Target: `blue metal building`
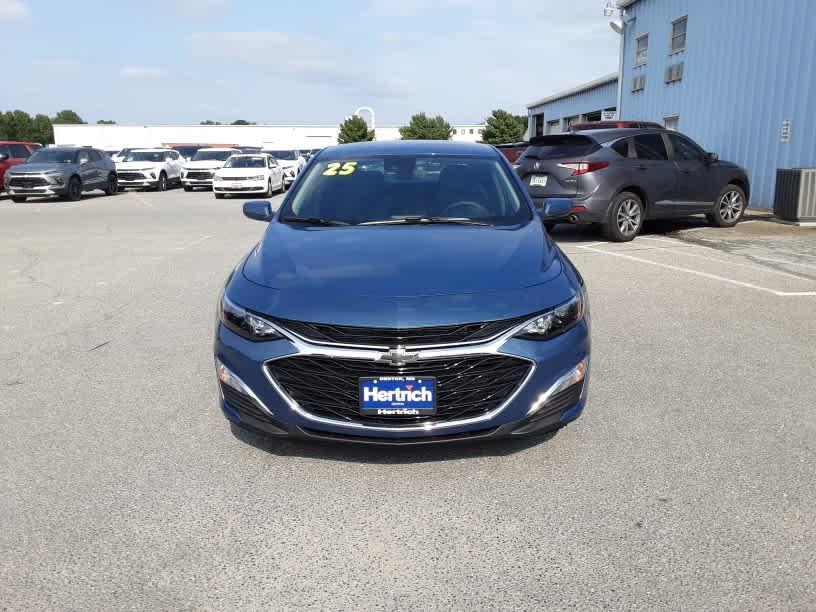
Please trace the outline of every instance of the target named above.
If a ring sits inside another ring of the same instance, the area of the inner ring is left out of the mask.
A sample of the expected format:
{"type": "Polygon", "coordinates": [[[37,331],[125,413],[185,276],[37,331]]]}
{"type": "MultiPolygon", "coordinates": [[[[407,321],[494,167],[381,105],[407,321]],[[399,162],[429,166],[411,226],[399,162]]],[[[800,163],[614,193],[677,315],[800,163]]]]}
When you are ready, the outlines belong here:
{"type": "Polygon", "coordinates": [[[604,111],[614,111],[616,107],[618,76],[614,73],[569,90],[561,92],[528,104],[529,123],[531,135],[540,135],[560,132],[569,128],[573,123],[600,120],[604,111]]]}
{"type": "MultiPolygon", "coordinates": [[[[757,207],[772,208],[776,168],[816,166],[816,0],[621,0],[617,6],[621,9],[622,55],[618,106],[621,118],[655,121],[686,133],[707,149],[748,168],[752,184],[751,204],[757,207]]],[[[558,98],[559,120],[583,112],[582,94],[558,98]]],[[[531,126],[535,126],[536,112],[543,112],[543,126],[554,120],[555,106],[530,106],[531,126]]]]}

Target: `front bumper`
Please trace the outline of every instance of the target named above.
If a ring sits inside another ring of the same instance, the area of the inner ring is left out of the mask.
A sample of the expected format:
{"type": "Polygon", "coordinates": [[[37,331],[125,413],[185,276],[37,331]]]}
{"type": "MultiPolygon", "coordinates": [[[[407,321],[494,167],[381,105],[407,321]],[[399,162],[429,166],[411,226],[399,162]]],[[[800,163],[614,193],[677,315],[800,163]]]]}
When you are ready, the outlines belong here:
{"type": "Polygon", "coordinates": [[[263,180],[233,182],[227,180],[212,183],[214,192],[227,194],[240,193],[257,193],[266,192],[267,188],[267,183],[263,180]]]}
{"type": "Polygon", "coordinates": [[[267,361],[308,353],[335,356],[345,350],[285,339],[266,342],[250,342],[221,325],[217,328],[215,344],[216,369],[219,375],[219,405],[226,418],[238,425],[273,435],[383,444],[422,444],[460,440],[529,435],[553,430],[577,418],[584,408],[588,392],[590,343],[588,323],[586,319],[565,333],[548,341],[531,341],[503,337],[485,344],[439,349],[428,353],[447,352],[452,355],[502,355],[520,358],[531,362],[532,366],[528,374],[500,406],[476,417],[392,426],[321,417],[302,409],[285,392],[269,374],[265,367],[267,361]]]}
{"type": "Polygon", "coordinates": [[[67,191],[67,183],[63,178],[63,183],[60,184],[57,180],[57,176],[44,174],[40,175],[24,175],[23,177],[6,174],[4,178],[4,185],[6,193],[10,196],[23,196],[27,197],[48,196],[59,196],[64,195],[67,191]],[[31,183],[28,185],[15,185],[11,183],[23,180],[31,183]]]}

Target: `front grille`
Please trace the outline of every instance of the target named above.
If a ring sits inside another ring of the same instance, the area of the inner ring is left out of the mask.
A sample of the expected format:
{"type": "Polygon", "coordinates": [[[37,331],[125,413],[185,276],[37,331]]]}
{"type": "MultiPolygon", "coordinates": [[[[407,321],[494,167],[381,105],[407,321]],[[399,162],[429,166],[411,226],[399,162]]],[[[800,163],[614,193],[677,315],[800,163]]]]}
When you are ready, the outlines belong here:
{"type": "Polygon", "coordinates": [[[399,368],[368,360],[351,359],[298,355],[268,362],[266,366],[269,373],[286,393],[303,409],[316,416],[372,424],[399,426],[434,421],[445,421],[482,415],[496,408],[509,398],[526,377],[532,366],[529,361],[504,355],[484,355],[462,356],[419,361],[399,368]],[[359,378],[392,375],[436,377],[437,387],[437,414],[429,416],[364,416],[359,413],[359,378]]]}
{"type": "Polygon", "coordinates": [[[212,178],[214,172],[208,171],[188,171],[186,177],[186,178],[194,180],[208,180],[212,178]]]}
{"type": "Polygon", "coordinates": [[[226,182],[231,182],[246,181],[251,180],[252,177],[246,176],[241,176],[239,177],[223,177],[223,181],[226,182]]]}
{"type": "Polygon", "coordinates": [[[535,316],[530,314],[509,319],[442,326],[405,328],[400,329],[346,326],[277,319],[279,324],[294,333],[313,342],[382,348],[401,346],[412,347],[451,344],[460,344],[487,340],[535,316]]]}
{"type": "Polygon", "coordinates": [[[118,172],[117,176],[119,180],[130,181],[141,181],[146,179],[145,175],[140,172],[118,172]]]}
{"type": "Polygon", "coordinates": [[[28,188],[47,186],[49,181],[42,177],[12,177],[9,182],[9,185],[13,187],[28,188]]]}

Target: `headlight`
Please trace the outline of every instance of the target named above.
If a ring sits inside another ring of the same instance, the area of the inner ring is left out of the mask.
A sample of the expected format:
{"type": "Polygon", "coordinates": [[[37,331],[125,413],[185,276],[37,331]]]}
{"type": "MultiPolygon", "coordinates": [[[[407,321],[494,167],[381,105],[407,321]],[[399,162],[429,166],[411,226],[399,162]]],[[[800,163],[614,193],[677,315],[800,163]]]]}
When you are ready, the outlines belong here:
{"type": "Polygon", "coordinates": [[[221,176],[216,174],[215,176],[214,174],[213,181],[216,182],[220,182],[224,180],[225,179],[221,176]]]}
{"type": "Polygon", "coordinates": [[[585,289],[582,285],[580,293],[568,301],[540,315],[526,325],[515,337],[530,340],[544,340],[552,338],[565,332],[583,319],[588,305],[585,289]]]}
{"type": "Polygon", "coordinates": [[[219,309],[219,319],[227,328],[241,336],[253,341],[263,341],[276,339],[282,337],[267,320],[249,312],[232,302],[222,293],[219,309]]]}
{"type": "Polygon", "coordinates": [[[186,170],[182,170],[181,173],[181,178],[186,178],[187,174],[187,172],[186,170]]]}
{"type": "Polygon", "coordinates": [[[248,177],[248,180],[253,180],[258,181],[266,179],[264,175],[255,175],[257,176],[252,176],[248,177]]]}

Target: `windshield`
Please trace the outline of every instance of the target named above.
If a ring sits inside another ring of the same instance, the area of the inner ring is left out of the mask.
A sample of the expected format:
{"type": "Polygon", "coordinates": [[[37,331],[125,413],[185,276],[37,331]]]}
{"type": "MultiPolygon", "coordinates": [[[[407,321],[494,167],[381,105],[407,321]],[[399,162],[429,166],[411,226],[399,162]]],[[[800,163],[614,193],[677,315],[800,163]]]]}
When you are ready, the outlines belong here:
{"type": "Polygon", "coordinates": [[[281,213],[282,218],[289,216],[320,219],[350,224],[392,220],[442,217],[477,221],[497,225],[514,225],[531,220],[530,209],[517,191],[503,166],[498,160],[463,156],[386,155],[348,160],[322,160],[311,165],[298,188],[281,213]]]}
{"type": "Polygon", "coordinates": [[[175,150],[179,152],[183,156],[188,158],[193,156],[199,149],[199,147],[175,147],[175,150]]]}
{"type": "Polygon", "coordinates": [[[209,161],[207,160],[223,161],[227,160],[233,153],[233,151],[215,150],[198,150],[192,159],[192,161],[209,161]]]}
{"type": "Polygon", "coordinates": [[[28,158],[28,163],[74,163],[78,151],[70,149],[58,149],[52,148],[50,149],[40,149],[28,158]]]}
{"type": "Polygon", "coordinates": [[[291,150],[282,150],[270,151],[266,150],[264,152],[278,160],[296,160],[295,152],[291,150]]]}
{"type": "Polygon", "coordinates": [[[227,168],[266,168],[266,158],[259,156],[257,157],[231,157],[224,166],[227,168]]]}
{"type": "Polygon", "coordinates": [[[136,151],[129,154],[125,159],[126,162],[136,161],[137,162],[150,162],[159,163],[164,161],[165,152],[136,151]]]}

